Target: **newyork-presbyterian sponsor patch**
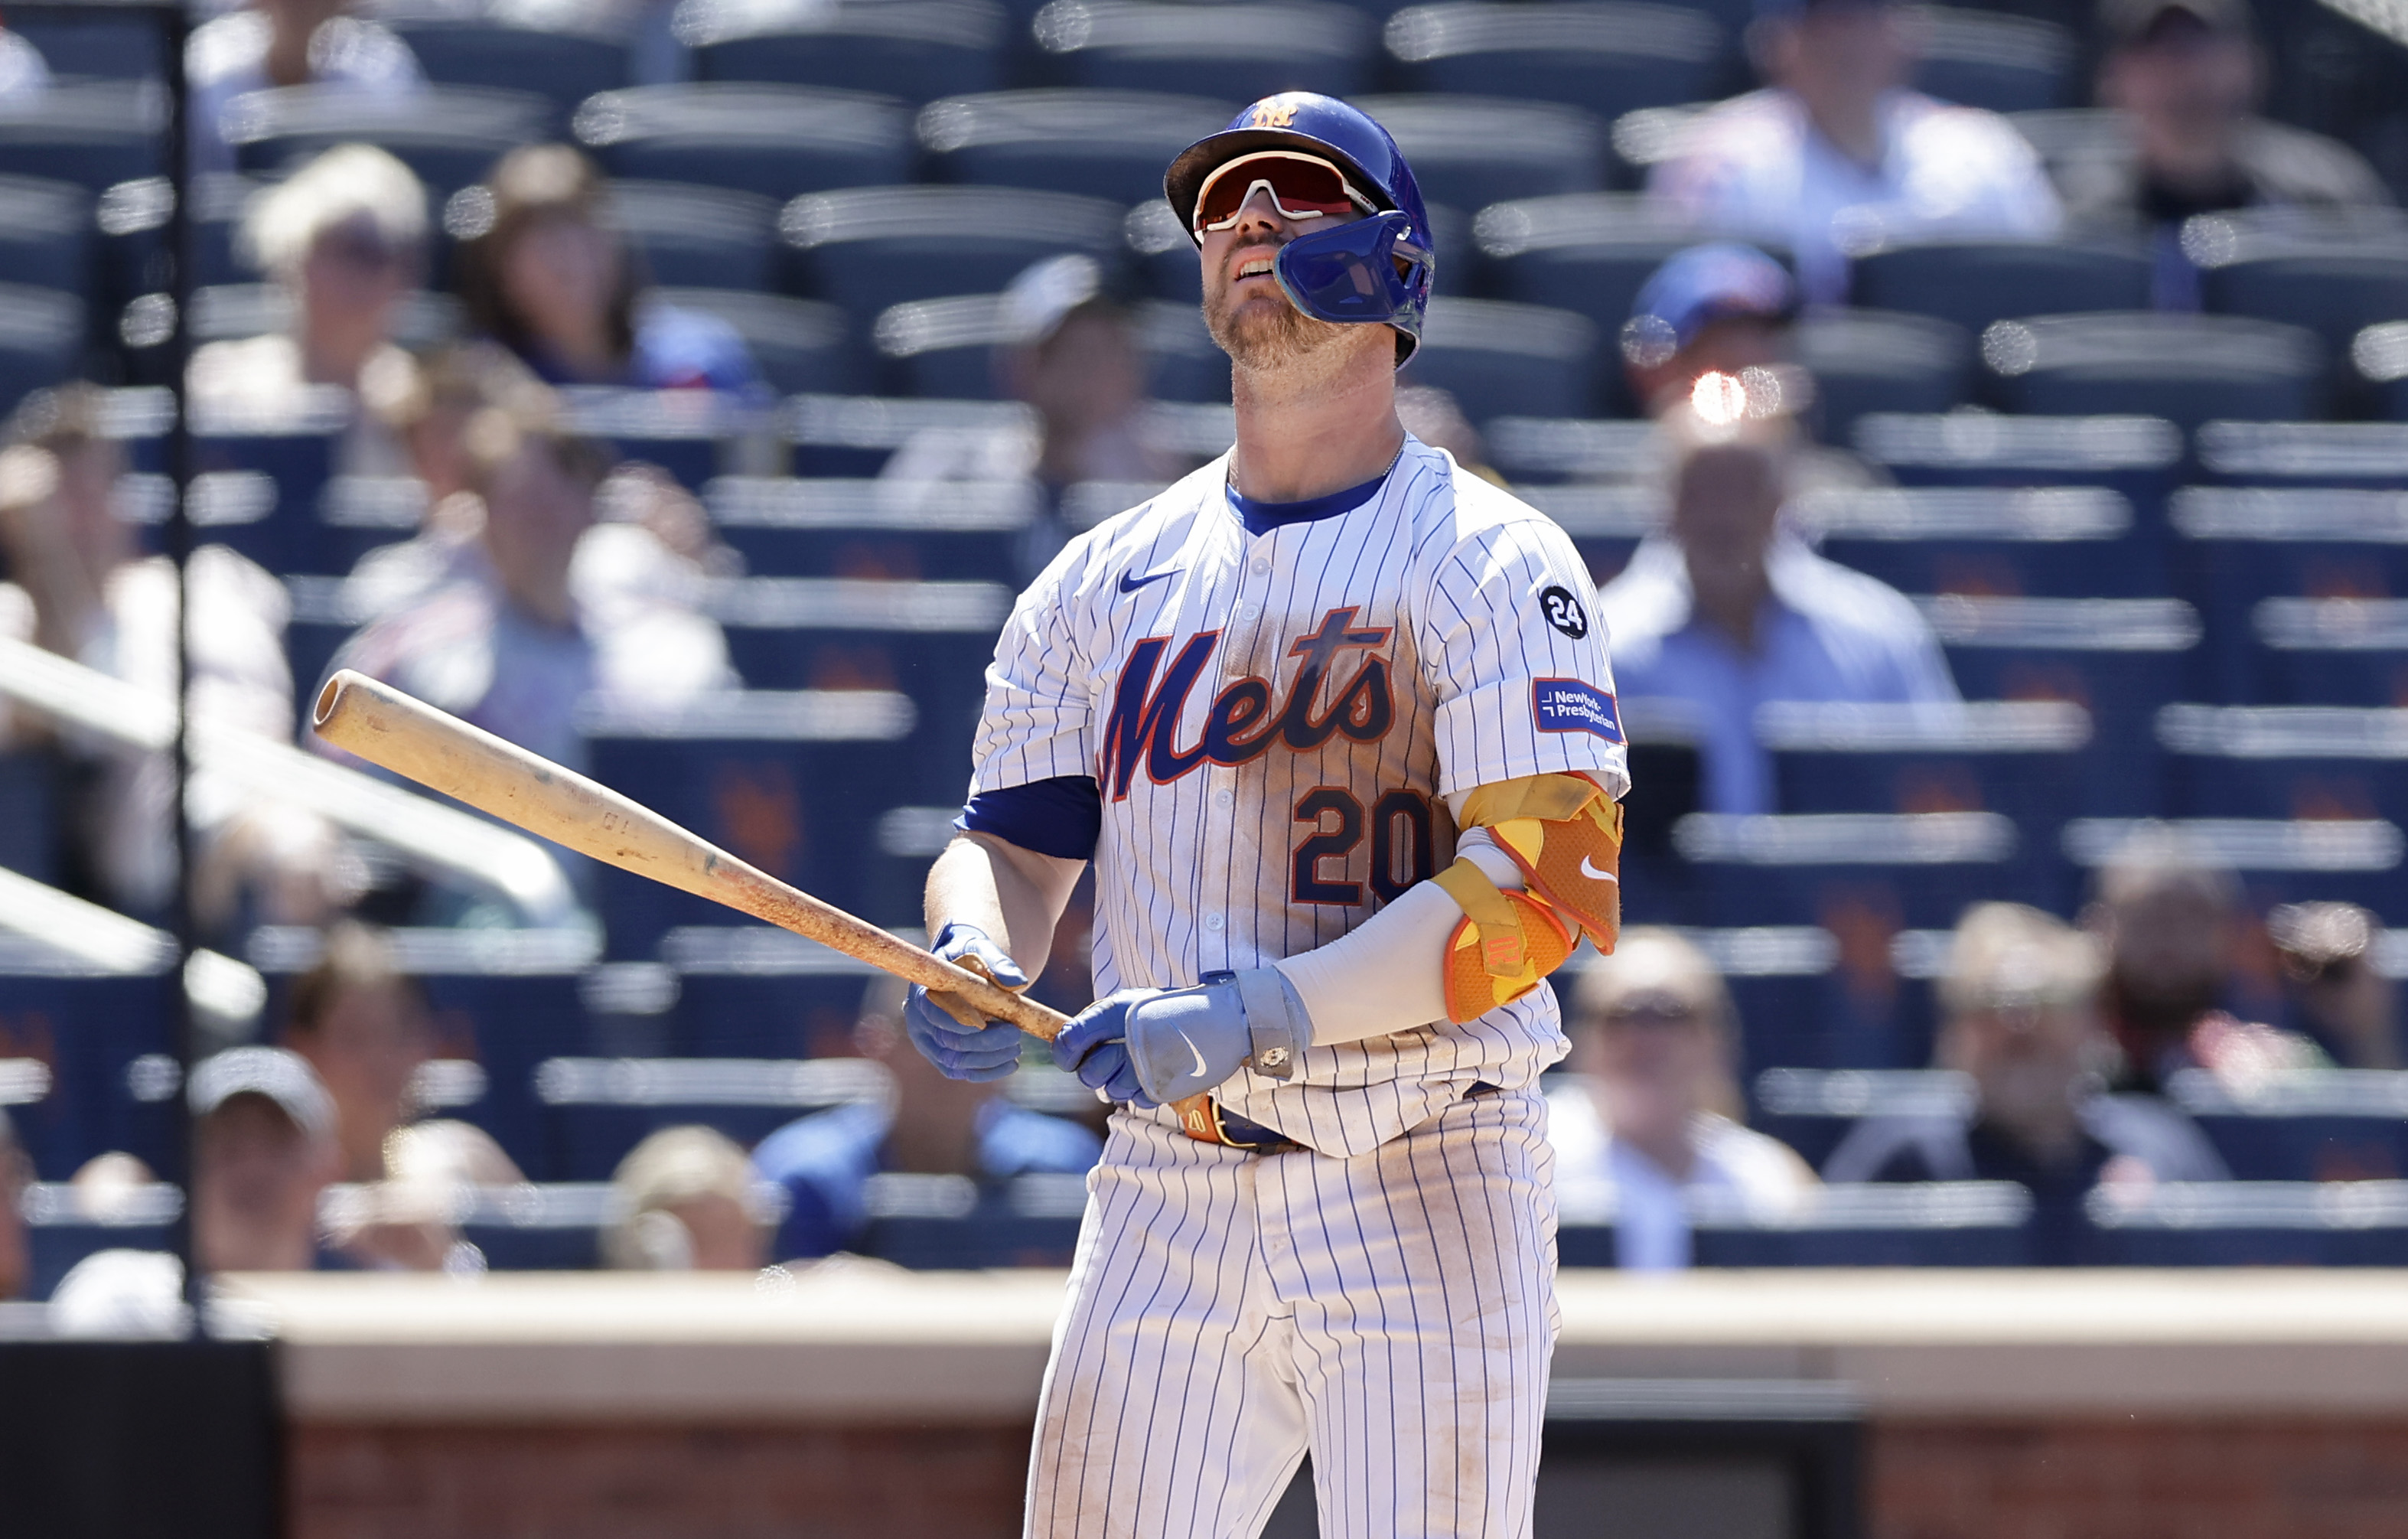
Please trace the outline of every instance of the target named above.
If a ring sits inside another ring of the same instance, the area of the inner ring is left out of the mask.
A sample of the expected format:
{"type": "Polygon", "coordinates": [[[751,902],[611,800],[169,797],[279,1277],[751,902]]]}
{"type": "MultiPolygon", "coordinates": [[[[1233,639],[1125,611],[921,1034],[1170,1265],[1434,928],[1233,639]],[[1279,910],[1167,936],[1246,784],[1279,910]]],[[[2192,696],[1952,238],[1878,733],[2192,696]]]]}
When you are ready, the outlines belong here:
{"type": "Polygon", "coordinates": [[[1588,732],[1614,744],[1625,741],[1613,695],[1577,679],[1541,679],[1533,680],[1534,717],[1539,730],[1552,732],[1588,732]]]}

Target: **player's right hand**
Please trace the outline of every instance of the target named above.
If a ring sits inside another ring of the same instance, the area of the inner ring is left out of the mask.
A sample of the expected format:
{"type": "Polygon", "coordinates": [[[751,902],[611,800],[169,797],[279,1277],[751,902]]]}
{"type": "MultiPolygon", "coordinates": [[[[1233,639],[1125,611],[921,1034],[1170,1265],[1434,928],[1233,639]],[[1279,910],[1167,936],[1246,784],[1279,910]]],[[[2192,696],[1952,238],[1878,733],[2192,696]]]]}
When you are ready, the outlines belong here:
{"type": "MultiPolygon", "coordinates": [[[[1025,1035],[1010,1023],[985,1019],[963,996],[912,986],[904,1012],[907,1032],[916,1048],[948,1077],[967,1081],[992,1081],[1010,1075],[1017,1067],[1025,1035]]],[[[1015,991],[1027,987],[1029,981],[1016,963],[980,928],[954,921],[941,928],[931,948],[933,954],[1015,991]]]]}

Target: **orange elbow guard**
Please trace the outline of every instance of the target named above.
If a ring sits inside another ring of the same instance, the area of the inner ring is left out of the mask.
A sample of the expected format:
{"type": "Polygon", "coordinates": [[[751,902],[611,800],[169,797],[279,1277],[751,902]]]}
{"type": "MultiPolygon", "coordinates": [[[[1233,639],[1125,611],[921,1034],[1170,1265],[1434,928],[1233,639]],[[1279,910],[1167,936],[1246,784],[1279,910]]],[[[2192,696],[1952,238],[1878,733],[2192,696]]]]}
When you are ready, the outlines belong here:
{"type": "Polygon", "coordinates": [[[1480,786],[1465,798],[1461,825],[1487,828],[1493,840],[1520,869],[1528,890],[1587,933],[1600,953],[1612,953],[1618,936],[1620,907],[1619,859],[1623,828],[1623,808],[1596,784],[1581,775],[1557,773],[1534,776],[1480,786]]]}
{"type": "Polygon", "coordinates": [[[1472,860],[1460,859],[1434,879],[1466,912],[1448,940],[1444,960],[1444,989],[1450,1021],[1467,1023],[1531,991],[1568,958],[1576,944],[1576,934],[1549,904],[1526,893],[1498,889],[1472,860]]]}

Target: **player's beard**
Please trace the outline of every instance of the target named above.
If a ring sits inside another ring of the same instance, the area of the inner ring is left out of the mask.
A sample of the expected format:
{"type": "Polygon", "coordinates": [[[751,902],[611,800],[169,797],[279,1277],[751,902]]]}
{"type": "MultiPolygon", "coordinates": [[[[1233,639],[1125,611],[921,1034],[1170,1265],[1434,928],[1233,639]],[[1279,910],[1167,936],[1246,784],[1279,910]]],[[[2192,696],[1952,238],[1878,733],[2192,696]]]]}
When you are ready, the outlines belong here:
{"type": "MultiPolygon", "coordinates": [[[[1276,303],[1249,302],[1240,307],[1233,295],[1234,281],[1225,279],[1216,284],[1208,284],[1204,301],[1204,316],[1212,339],[1241,368],[1254,372],[1276,372],[1313,354],[1333,349],[1343,341],[1348,328],[1302,314],[1281,290],[1276,303]]],[[[1277,250],[1266,243],[1241,250],[1253,254],[1277,250]]],[[[1232,262],[1244,259],[1232,252],[1232,262]]]]}

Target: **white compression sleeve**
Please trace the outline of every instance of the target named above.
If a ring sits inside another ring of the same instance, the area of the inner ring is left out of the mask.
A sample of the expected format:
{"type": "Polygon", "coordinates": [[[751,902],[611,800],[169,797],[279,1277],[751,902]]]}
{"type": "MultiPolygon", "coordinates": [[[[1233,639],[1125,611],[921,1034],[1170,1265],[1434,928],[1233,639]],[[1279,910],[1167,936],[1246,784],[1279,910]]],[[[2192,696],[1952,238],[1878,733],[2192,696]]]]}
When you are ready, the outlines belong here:
{"type": "MultiPolygon", "coordinates": [[[[1274,964],[1293,985],[1311,1016],[1314,1045],[1351,1042],[1395,1033],[1447,1018],[1443,967],[1444,948],[1464,914],[1455,899],[1433,881],[1424,881],[1404,893],[1362,926],[1336,941],[1274,964]]],[[[1456,855],[1469,858],[1502,889],[1520,890],[1525,885],[1519,870],[1483,828],[1466,830],[1457,841],[1456,855]]]]}

